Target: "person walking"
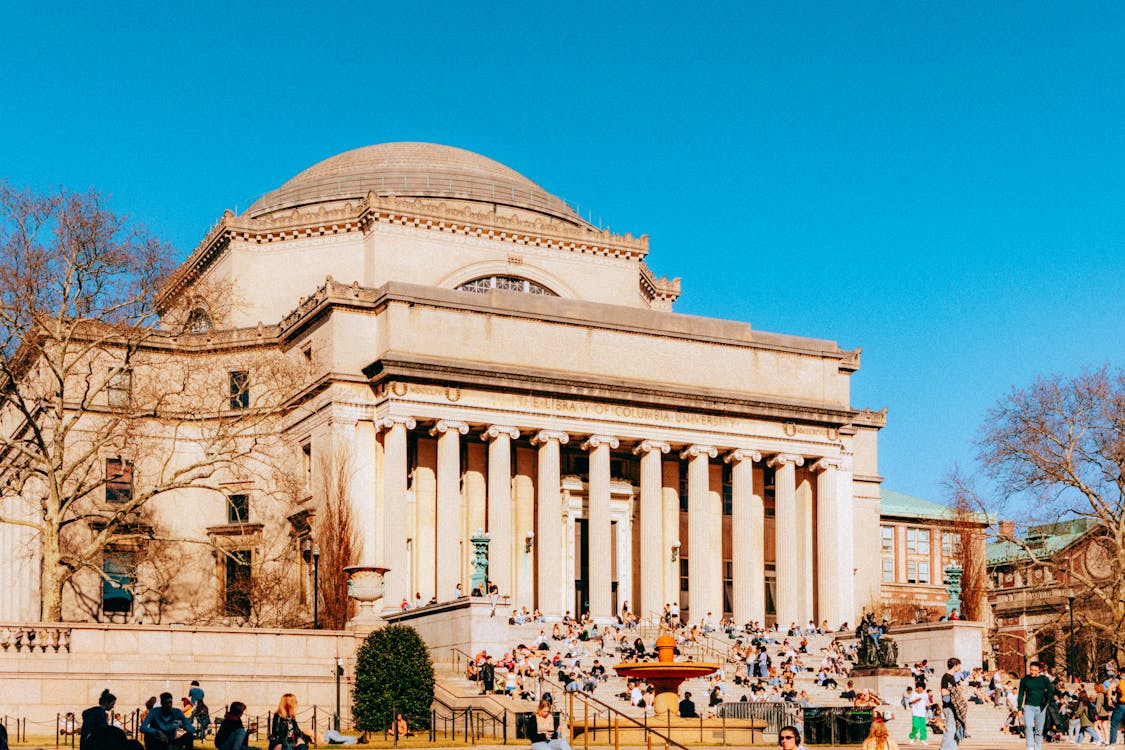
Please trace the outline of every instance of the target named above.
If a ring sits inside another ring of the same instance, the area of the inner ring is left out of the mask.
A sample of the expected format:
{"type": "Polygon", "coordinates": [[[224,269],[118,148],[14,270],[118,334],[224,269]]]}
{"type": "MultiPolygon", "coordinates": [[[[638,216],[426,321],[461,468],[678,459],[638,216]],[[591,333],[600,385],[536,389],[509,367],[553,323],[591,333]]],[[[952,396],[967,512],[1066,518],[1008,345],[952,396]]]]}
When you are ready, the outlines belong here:
{"type": "Polygon", "coordinates": [[[957,750],[960,742],[964,736],[966,727],[965,718],[967,711],[967,705],[960,693],[956,676],[960,669],[961,661],[955,657],[950,657],[947,661],[947,670],[942,676],[940,683],[944,728],[940,750],[957,750]]]}
{"type": "Polygon", "coordinates": [[[914,744],[916,740],[926,745],[928,739],[927,728],[927,721],[929,705],[929,699],[923,682],[917,682],[907,698],[907,706],[910,710],[912,719],[912,727],[909,736],[910,744],[914,744]]]}
{"type": "Polygon", "coordinates": [[[1026,746],[1030,750],[1042,750],[1043,733],[1049,707],[1053,694],[1053,687],[1050,679],[1041,672],[1041,664],[1036,660],[1028,665],[1028,674],[1021,678],[1018,689],[1017,710],[1022,710],[1024,719],[1026,746]]]}

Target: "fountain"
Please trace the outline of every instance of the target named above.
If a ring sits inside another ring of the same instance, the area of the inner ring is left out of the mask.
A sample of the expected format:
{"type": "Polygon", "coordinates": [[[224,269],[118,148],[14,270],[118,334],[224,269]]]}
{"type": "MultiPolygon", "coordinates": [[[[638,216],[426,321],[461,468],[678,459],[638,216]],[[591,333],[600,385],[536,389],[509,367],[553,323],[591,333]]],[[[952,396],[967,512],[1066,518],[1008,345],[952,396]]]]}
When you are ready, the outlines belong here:
{"type": "Polygon", "coordinates": [[[653,686],[656,696],[653,707],[656,715],[678,713],[679,687],[687,679],[709,675],[721,668],[717,663],[691,662],[674,662],[675,639],[670,634],[664,634],[656,640],[656,649],[658,657],[656,662],[630,662],[618,664],[614,668],[617,674],[629,678],[643,679],[653,686]]]}

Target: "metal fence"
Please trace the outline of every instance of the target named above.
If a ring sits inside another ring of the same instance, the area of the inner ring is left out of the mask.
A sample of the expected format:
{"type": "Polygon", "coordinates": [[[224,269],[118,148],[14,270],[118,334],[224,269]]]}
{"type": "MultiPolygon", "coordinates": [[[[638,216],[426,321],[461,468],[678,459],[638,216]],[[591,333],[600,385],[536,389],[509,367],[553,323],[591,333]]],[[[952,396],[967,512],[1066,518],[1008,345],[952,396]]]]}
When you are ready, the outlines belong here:
{"type": "Polygon", "coordinates": [[[805,744],[861,744],[867,736],[874,716],[873,709],[862,709],[849,706],[802,707],[792,702],[726,702],[721,705],[720,716],[733,719],[757,719],[765,722],[765,733],[776,734],[783,725],[803,725],[803,739],[805,744]]]}

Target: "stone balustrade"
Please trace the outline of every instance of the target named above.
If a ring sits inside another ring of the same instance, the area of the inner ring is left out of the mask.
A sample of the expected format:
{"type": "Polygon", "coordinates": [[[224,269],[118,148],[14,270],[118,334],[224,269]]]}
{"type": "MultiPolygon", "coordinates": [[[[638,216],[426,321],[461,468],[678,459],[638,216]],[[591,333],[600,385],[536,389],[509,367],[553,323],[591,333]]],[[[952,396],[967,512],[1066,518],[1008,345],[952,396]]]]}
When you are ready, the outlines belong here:
{"type": "Polygon", "coordinates": [[[44,653],[70,653],[71,629],[68,625],[34,624],[30,625],[0,625],[0,648],[3,652],[44,653]]]}

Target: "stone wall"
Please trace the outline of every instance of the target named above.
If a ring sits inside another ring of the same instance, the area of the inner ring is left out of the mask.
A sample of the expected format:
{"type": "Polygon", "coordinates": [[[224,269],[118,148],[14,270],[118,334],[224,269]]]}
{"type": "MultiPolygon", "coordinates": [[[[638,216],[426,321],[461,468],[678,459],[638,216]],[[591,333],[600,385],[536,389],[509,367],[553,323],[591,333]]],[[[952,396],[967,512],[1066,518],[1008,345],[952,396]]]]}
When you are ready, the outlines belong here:
{"type": "Polygon", "coordinates": [[[303,720],[315,704],[320,718],[330,716],[336,709],[336,663],[345,667],[341,682],[341,713],[345,725],[349,724],[351,683],[355,654],[362,637],[352,632],[303,630],[245,629],[76,623],[55,625],[0,625],[0,715],[27,717],[31,722],[53,721],[57,712],[78,711],[95,704],[100,691],[108,687],[118,698],[118,708],[123,714],[143,705],[147,698],[168,690],[177,698],[186,695],[190,681],[199,680],[214,715],[220,718],[222,708],[233,699],[245,702],[251,715],[276,709],[281,694],[291,692],[297,696],[303,720]]]}

